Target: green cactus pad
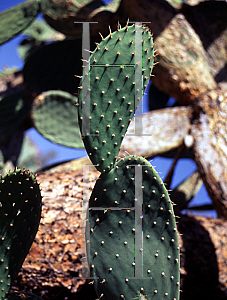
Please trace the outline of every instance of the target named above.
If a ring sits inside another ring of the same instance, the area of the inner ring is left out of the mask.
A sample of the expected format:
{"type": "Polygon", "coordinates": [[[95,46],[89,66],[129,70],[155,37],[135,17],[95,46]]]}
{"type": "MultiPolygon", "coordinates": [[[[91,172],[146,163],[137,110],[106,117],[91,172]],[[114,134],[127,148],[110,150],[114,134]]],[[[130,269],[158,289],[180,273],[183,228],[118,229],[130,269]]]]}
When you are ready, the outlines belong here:
{"type": "Polygon", "coordinates": [[[90,199],[89,208],[89,223],[86,228],[86,233],[87,247],[87,253],[90,266],[90,276],[94,278],[94,285],[100,299],[109,300],[124,299],[128,300],[137,299],[179,299],[179,287],[180,265],[178,236],[172,204],[165,186],[157,173],[148,161],[141,157],[129,156],[117,162],[115,167],[105,174],[101,174],[96,184],[90,199]],[[138,264],[138,252],[143,254],[143,260],[138,264]],[[138,169],[141,175],[141,183],[138,174],[138,169]],[[142,196],[138,197],[140,187],[142,196]],[[141,239],[141,244],[138,239],[138,235],[141,239]]]}
{"type": "Polygon", "coordinates": [[[22,60],[26,61],[27,57],[39,49],[43,47],[42,43],[32,38],[25,38],[20,44],[17,50],[17,51],[19,55],[22,60]]]}
{"type": "Polygon", "coordinates": [[[0,45],[6,42],[27,28],[30,24],[35,18],[38,15],[40,8],[39,6],[40,0],[31,0],[20,4],[7,10],[2,12],[0,15],[0,45]]]}
{"type": "Polygon", "coordinates": [[[29,55],[42,48],[43,47],[45,42],[48,41],[48,42],[53,41],[62,40],[66,37],[64,35],[58,32],[53,29],[47,24],[38,20],[35,20],[22,34],[28,37],[23,40],[22,40],[17,50],[21,58],[26,61],[29,55]]]}
{"type": "Polygon", "coordinates": [[[23,35],[27,36],[37,41],[42,42],[57,40],[62,40],[66,37],[63,34],[55,30],[51,27],[45,22],[44,22],[37,19],[23,32],[23,35]]]}
{"type": "Polygon", "coordinates": [[[16,293],[12,293],[8,294],[8,296],[6,300],[43,300],[43,299],[31,293],[27,293],[15,292],[16,293]]]}
{"type": "Polygon", "coordinates": [[[0,137],[4,137],[16,130],[19,126],[25,119],[29,113],[31,109],[31,104],[32,102],[31,95],[28,91],[23,88],[18,88],[13,90],[8,94],[2,94],[2,96],[0,96],[0,137]]]}
{"type": "Polygon", "coordinates": [[[0,298],[4,300],[21,267],[25,258],[28,253],[37,232],[41,215],[41,196],[39,186],[34,176],[27,170],[22,170],[18,169],[9,173],[0,179],[0,277],[1,281],[0,298]]]}
{"type": "MultiPolygon", "coordinates": [[[[122,140],[139,102],[135,97],[138,79],[135,75],[139,67],[135,60],[135,48],[138,49],[135,41],[136,37],[134,24],[133,26],[127,26],[113,33],[110,33],[97,47],[90,58],[90,71],[88,64],[85,69],[85,75],[81,83],[80,90],[78,95],[79,103],[79,123],[85,147],[92,162],[100,172],[107,172],[112,168],[118,155],[122,140]],[[84,87],[84,83],[89,73],[90,85],[90,99],[87,100],[86,95],[87,91],[84,87]],[[86,124],[90,123],[90,127],[86,124]]],[[[145,27],[141,27],[141,59],[142,63],[140,77],[140,89],[142,93],[149,81],[153,65],[153,59],[154,53],[152,37],[150,31],[145,27]]]]}
{"type": "Polygon", "coordinates": [[[49,91],[43,93],[36,98],[34,102],[34,107],[32,115],[35,127],[39,133],[49,140],[56,143],[69,147],[76,148],[84,148],[83,141],[82,143],[78,122],[77,98],[66,92],[60,91],[49,91]]]}

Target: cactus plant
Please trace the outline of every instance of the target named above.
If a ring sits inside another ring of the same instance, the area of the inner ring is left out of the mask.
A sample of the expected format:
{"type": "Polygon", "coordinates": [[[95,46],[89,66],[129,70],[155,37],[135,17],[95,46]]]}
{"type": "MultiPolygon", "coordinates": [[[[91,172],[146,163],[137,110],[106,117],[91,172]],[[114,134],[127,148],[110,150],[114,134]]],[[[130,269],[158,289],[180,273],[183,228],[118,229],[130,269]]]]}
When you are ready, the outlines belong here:
{"type": "Polygon", "coordinates": [[[5,137],[9,134],[10,134],[18,128],[21,123],[25,120],[31,109],[31,104],[32,102],[30,93],[25,89],[21,87],[18,88],[13,90],[8,94],[6,93],[7,94],[2,93],[0,96],[0,134],[1,138],[5,137]]]}
{"type": "Polygon", "coordinates": [[[95,186],[90,199],[90,223],[87,227],[87,241],[90,237],[90,249],[87,254],[90,258],[91,276],[95,278],[94,283],[99,297],[110,300],[121,299],[166,299],[179,299],[179,248],[177,230],[171,201],[165,186],[157,173],[148,161],[141,157],[129,156],[118,161],[115,167],[105,174],[101,174],[95,186]],[[141,244],[143,255],[143,263],[139,267],[135,260],[136,254],[135,245],[139,247],[135,234],[137,230],[143,231],[143,248],[141,244]],[[140,167],[142,176],[142,186],[138,186],[137,174],[134,166],[140,167]],[[141,192],[142,198],[137,198],[139,188],[141,192]],[[142,298],[134,298],[140,293],[142,298]],[[138,225],[140,218],[141,222],[141,229],[138,225]],[[137,266],[137,274],[135,269],[137,266]]]}
{"type": "Polygon", "coordinates": [[[67,92],[59,91],[49,91],[41,94],[34,100],[34,106],[32,112],[32,116],[34,123],[34,125],[38,132],[42,134],[46,138],[53,142],[69,147],[78,148],[84,148],[81,138],[78,123],[78,116],[76,104],[77,104],[77,97],[73,96],[67,92]]]}
{"type": "Polygon", "coordinates": [[[64,40],[65,36],[62,34],[58,32],[53,29],[47,24],[38,20],[35,20],[23,33],[26,37],[20,44],[18,48],[18,52],[20,56],[23,60],[26,60],[28,56],[32,53],[36,51],[45,45],[45,42],[51,41],[64,40]]]}
{"type": "Polygon", "coordinates": [[[63,34],[55,30],[46,23],[36,19],[24,32],[23,30],[23,35],[24,35],[37,41],[43,42],[48,41],[61,40],[65,39],[66,36],[63,34]]]}
{"type": "Polygon", "coordinates": [[[30,25],[30,24],[35,18],[38,14],[40,10],[40,0],[31,0],[20,4],[1,13],[0,16],[0,45],[6,42],[21,32],[30,25]]]}
{"type": "MultiPolygon", "coordinates": [[[[179,299],[179,279],[180,275],[179,262],[179,245],[174,213],[171,201],[162,181],[157,173],[148,161],[141,157],[131,156],[122,159],[115,164],[120,148],[122,140],[140,99],[136,99],[136,88],[134,67],[138,68],[138,62],[135,58],[135,52],[138,48],[135,39],[135,25],[129,27],[128,23],[123,29],[119,27],[117,31],[104,38],[90,57],[91,66],[86,66],[79,94],[78,116],[80,128],[84,144],[92,162],[101,173],[90,198],[88,219],[90,223],[86,223],[87,257],[90,267],[91,275],[94,279],[94,286],[100,299],[161,299],[167,297],[171,299],[179,299]],[[90,79],[90,85],[86,87],[88,75],[90,79]],[[88,96],[87,91],[91,91],[90,100],[88,96]],[[89,120],[91,125],[86,126],[89,120]]],[[[141,42],[143,46],[143,64],[140,75],[141,83],[145,86],[153,66],[153,44],[150,32],[143,27],[141,42]]]]}
{"type": "Polygon", "coordinates": [[[108,35],[104,40],[104,38],[90,57],[91,66],[87,65],[85,69],[84,76],[81,82],[80,90],[78,95],[79,105],[79,123],[85,147],[92,162],[100,172],[107,172],[112,168],[118,155],[122,140],[142,96],[142,90],[139,99],[134,99],[137,88],[136,83],[136,69],[141,68],[140,78],[143,78],[139,88],[146,87],[150,77],[153,65],[154,50],[152,37],[150,32],[146,27],[142,27],[140,44],[142,44],[141,49],[137,48],[136,35],[135,31],[139,32],[139,26],[135,29],[135,25],[127,26],[123,28],[118,27],[117,31],[108,35]],[[85,81],[87,76],[90,76],[90,87],[91,92],[90,99],[85,99],[87,91],[82,86],[85,81]],[[141,61],[136,61],[137,55],[141,56],[141,61]],[[87,125],[90,121],[90,127],[87,125]]]}
{"type": "Polygon", "coordinates": [[[4,300],[21,267],[25,258],[28,253],[37,232],[41,215],[41,196],[38,183],[33,175],[27,170],[15,169],[17,170],[12,171],[0,179],[0,257],[1,255],[0,264],[0,273],[1,283],[0,296],[4,300]]]}

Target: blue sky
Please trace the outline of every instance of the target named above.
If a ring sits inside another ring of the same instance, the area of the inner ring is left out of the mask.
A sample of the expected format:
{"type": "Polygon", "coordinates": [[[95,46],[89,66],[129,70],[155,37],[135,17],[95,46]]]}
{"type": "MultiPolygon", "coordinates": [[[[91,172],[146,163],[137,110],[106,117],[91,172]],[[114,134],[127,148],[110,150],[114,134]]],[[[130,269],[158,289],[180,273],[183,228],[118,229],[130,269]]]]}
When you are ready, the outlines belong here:
{"type": "MultiPolygon", "coordinates": [[[[56,155],[53,159],[49,160],[48,165],[53,163],[76,158],[86,156],[86,150],[81,150],[71,149],[66,147],[54,144],[50,142],[45,139],[33,129],[28,130],[28,134],[32,139],[41,151],[42,155],[44,155],[51,151],[55,151],[56,155]]],[[[23,68],[23,62],[20,58],[17,52],[17,47],[23,38],[20,34],[19,36],[1,46],[0,47],[0,71],[5,67],[15,67],[19,69],[23,68]]],[[[173,187],[174,187],[196,170],[196,164],[191,160],[185,159],[181,159],[178,163],[176,167],[175,172],[173,179],[173,187]]],[[[163,180],[164,179],[171,165],[171,159],[167,159],[158,157],[151,162],[156,168],[163,180]]],[[[190,204],[194,205],[212,203],[206,191],[204,185],[200,191],[190,204]]],[[[23,2],[24,1],[18,0],[0,0],[0,12],[11,7],[23,2]]],[[[144,98],[144,112],[147,111],[147,103],[144,98]]],[[[216,213],[211,213],[210,216],[216,216],[216,213]]]]}

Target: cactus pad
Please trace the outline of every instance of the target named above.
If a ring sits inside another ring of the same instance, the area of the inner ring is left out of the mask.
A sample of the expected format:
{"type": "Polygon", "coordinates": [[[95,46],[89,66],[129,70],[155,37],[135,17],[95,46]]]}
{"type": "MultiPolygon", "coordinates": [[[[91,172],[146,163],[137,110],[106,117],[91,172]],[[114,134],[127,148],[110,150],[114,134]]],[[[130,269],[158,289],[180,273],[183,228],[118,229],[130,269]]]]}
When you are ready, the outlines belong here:
{"type": "Polygon", "coordinates": [[[0,137],[4,137],[13,132],[14,132],[25,119],[29,113],[31,109],[31,105],[32,101],[31,96],[29,92],[23,88],[18,88],[13,90],[10,93],[1,95],[0,98],[0,137]]]}
{"type": "Polygon", "coordinates": [[[0,45],[6,42],[27,28],[30,24],[35,18],[38,14],[40,9],[39,4],[40,0],[31,0],[20,4],[14,7],[2,12],[0,15],[0,45]]]}
{"type": "Polygon", "coordinates": [[[105,174],[101,174],[96,184],[90,199],[89,212],[90,226],[87,226],[86,239],[91,241],[87,245],[88,260],[90,264],[90,276],[94,278],[94,284],[99,297],[104,300],[129,299],[179,299],[179,278],[180,272],[178,235],[171,201],[162,181],[157,173],[148,161],[141,157],[129,156],[117,162],[115,167],[105,174]],[[143,263],[137,265],[138,251],[143,254],[143,263]],[[141,183],[137,172],[136,168],[141,171],[141,183]],[[135,194],[141,189],[142,199],[135,194]],[[141,226],[137,225],[141,222],[141,226]],[[141,245],[139,240],[141,237],[141,245]]]}
{"type": "Polygon", "coordinates": [[[32,115],[35,127],[39,133],[49,140],[56,143],[69,147],[76,148],[85,148],[82,141],[78,124],[78,111],[76,106],[77,102],[77,98],[66,92],[60,91],[49,91],[43,93],[36,98],[34,102],[34,107],[32,115]]]}
{"type": "Polygon", "coordinates": [[[41,197],[38,183],[32,174],[27,170],[22,170],[18,169],[9,173],[0,179],[0,277],[1,281],[0,298],[4,300],[21,267],[25,258],[28,253],[37,232],[41,215],[41,197]]]}
{"type": "Polygon", "coordinates": [[[118,155],[122,140],[142,96],[143,90],[148,84],[153,66],[153,59],[154,53],[152,36],[149,30],[145,27],[140,27],[136,28],[135,25],[129,26],[127,26],[112,33],[102,40],[93,53],[90,58],[90,66],[86,66],[78,97],[79,101],[79,123],[83,138],[84,144],[92,162],[100,172],[107,172],[112,168],[118,155]],[[85,84],[86,76],[90,76],[90,99],[86,99],[87,91],[85,84]],[[135,93],[139,86],[141,93],[141,98],[135,100],[135,93]],[[141,68],[139,78],[136,77],[136,72],[141,68]],[[141,62],[137,60],[141,58],[141,62]],[[137,46],[140,44],[141,48],[137,46]]]}

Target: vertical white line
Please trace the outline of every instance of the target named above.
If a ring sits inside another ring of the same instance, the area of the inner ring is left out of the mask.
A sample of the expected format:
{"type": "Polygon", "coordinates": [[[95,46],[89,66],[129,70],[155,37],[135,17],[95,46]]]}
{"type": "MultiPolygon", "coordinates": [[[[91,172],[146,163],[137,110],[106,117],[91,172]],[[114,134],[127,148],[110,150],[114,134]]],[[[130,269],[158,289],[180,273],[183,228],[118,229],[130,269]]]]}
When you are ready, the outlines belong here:
{"type": "Polygon", "coordinates": [[[82,209],[82,261],[82,278],[90,278],[90,270],[89,266],[90,256],[90,231],[87,222],[89,223],[89,197],[90,199],[89,190],[89,176],[90,166],[88,165],[84,165],[82,171],[83,188],[82,209]],[[88,235],[86,240],[85,236],[86,228],[88,229],[87,232],[88,235]]]}
{"type": "Polygon", "coordinates": [[[142,223],[143,211],[142,213],[143,207],[143,200],[142,179],[142,166],[136,164],[135,169],[135,278],[142,278],[143,276],[143,236],[142,223]]]}
{"type": "MultiPolygon", "coordinates": [[[[137,116],[143,113],[143,104],[141,99],[142,99],[143,88],[142,71],[142,25],[140,22],[136,22],[135,25],[135,110],[136,108],[135,116],[137,116]]],[[[137,136],[141,136],[143,131],[142,126],[142,118],[135,118],[135,135],[137,136]]]]}
{"type": "Polygon", "coordinates": [[[83,67],[83,77],[82,92],[83,96],[82,105],[82,136],[86,136],[87,133],[90,134],[90,118],[89,120],[90,112],[90,83],[89,79],[90,65],[90,56],[88,51],[85,50],[90,50],[90,23],[88,22],[83,22],[82,25],[82,47],[83,67]]]}

